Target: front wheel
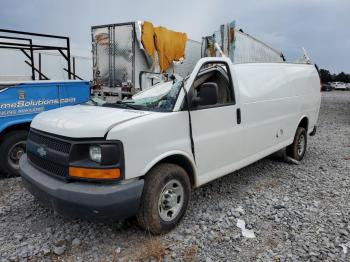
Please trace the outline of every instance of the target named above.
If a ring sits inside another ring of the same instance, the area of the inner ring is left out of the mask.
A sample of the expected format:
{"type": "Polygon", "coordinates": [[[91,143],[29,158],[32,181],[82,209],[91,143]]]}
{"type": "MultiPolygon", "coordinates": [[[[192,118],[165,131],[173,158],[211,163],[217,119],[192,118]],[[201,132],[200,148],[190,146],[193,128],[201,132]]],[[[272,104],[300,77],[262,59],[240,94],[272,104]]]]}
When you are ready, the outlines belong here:
{"type": "Polygon", "coordinates": [[[295,135],[293,143],[289,146],[288,146],[286,151],[288,156],[296,160],[301,161],[303,158],[305,154],[307,146],[307,133],[304,127],[298,127],[295,135]]]}
{"type": "Polygon", "coordinates": [[[139,211],[137,215],[137,219],[140,226],[154,234],[159,234],[166,233],[176,227],[184,215],[190,199],[191,187],[189,178],[185,170],[179,166],[172,164],[164,163],[156,166],[146,175],[145,180],[144,189],[142,195],[141,203],[139,211]]]}
{"type": "Polygon", "coordinates": [[[6,134],[2,139],[0,146],[0,172],[4,173],[8,175],[19,175],[19,162],[20,158],[26,151],[26,142],[28,131],[24,130],[19,130],[17,131],[12,131],[6,134]]]}

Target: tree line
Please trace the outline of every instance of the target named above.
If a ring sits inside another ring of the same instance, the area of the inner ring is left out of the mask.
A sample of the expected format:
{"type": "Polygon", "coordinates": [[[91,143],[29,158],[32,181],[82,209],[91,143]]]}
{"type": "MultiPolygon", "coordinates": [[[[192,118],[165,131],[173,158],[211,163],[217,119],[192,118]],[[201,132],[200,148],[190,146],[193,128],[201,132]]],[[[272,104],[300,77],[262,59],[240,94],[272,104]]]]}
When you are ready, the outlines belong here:
{"type": "Polygon", "coordinates": [[[339,82],[350,83],[350,74],[345,74],[347,73],[342,72],[338,74],[332,74],[328,71],[330,70],[322,69],[320,69],[319,71],[321,80],[323,83],[330,82],[339,82]]]}

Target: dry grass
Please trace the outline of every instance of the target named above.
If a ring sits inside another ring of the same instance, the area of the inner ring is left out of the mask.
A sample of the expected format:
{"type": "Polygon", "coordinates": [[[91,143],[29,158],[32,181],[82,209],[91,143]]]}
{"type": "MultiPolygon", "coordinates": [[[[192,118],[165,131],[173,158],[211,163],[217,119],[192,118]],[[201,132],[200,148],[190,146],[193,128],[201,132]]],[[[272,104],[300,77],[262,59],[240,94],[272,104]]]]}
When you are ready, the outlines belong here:
{"type": "Polygon", "coordinates": [[[133,249],[133,253],[130,257],[123,257],[122,261],[126,258],[126,261],[143,261],[148,260],[152,258],[158,261],[162,261],[162,260],[166,254],[166,248],[163,243],[160,237],[148,237],[139,242],[133,249]]]}
{"type": "MultiPolygon", "coordinates": [[[[53,255],[46,257],[50,259],[50,261],[57,262],[76,262],[77,260],[75,256],[76,255],[69,254],[71,255],[65,255],[58,257],[60,256],[53,255]]],[[[32,261],[37,261],[35,260],[37,259],[33,259],[32,261]]],[[[39,259],[37,260],[38,262],[39,260],[39,259]]],[[[31,260],[30,258],[28,259],[31,260]]]]}
{"type": "Polygon", "coordinates": [[[117,262],[118,260],[119,255],[118,254],[114,249],[112,252],[112,260],[113,262],[117,262]]]}
{"type": "Polygon", "coordinates": [[[277,240],[269,238],[266,242],[266,245],[270,247],[271,248],[276,248],[278,246],[279,242],[277,240]]]}
{"type": "MultiPolygon", "coordinates": [[[[131,246],[119,253],[115,250],[106,250],[106,256],[103,258],[99,258],[98,262],[99,261],[104,262],[109,261],[118,262],[141,261],[149,261],[151,260],[162,261],[167,254],[167,247],[165,246],[161,237],[156,237],[150,236],[132,242],[131,246]]],[[[79,247],[72,250],[68,250],[65,254],[61,256],[57,256],[51,253],[51,254],[47,256],[51,261],[55,261],[59,262],[64,261],[72,262],[76,261],[76,254],[82,252],[79,247]]],[[[187,254],[191,257],[191,251],[187,254]]],[[[188,261],[194,261],[192,260],[185,260],[188,261]]],[[[35,262],[35,256],[33,260],[35,262]]]]}
{"type": "MultiPolygon", "coordinates": [[[[260,254],[261,254],[267,250],[265,249],[273,249],[277,247],[279,243],[278,239],[276,239],[272,237],[273,238],[269,238],[265,241],[264,241],[263,245],[259,246],[253,251],[252,252],[252,256],[250,260],[248,261],[253,261],[258,260],[259,253],[260,254]]],[[[274,262],[279,262],[280,260],[281,259],[277,257],[273,257],[272,260],[274,262]]]]}
{"type": "Polygon", "coordinates": [[[256,191],[259,192],[263,191],[267,189],[276,187],[278,184],[278,182],[273,180],[269,180],[271,181],[265,181],[258,183],[255,187],[256,191]]]}
{"type": "Polygon", "coordinates": [[[218,232],[215,236],[213,242],[220,244],[221,243],[225,242],[225,238],[226,234],[224,233],[218,232]]]}
{"type": "Polygon", "coordinates": [[[197,257],[198,250],[197,246],[190,246],[186,248],[184,252],[184,261],[189,262],[195,261],[197,257]]]}

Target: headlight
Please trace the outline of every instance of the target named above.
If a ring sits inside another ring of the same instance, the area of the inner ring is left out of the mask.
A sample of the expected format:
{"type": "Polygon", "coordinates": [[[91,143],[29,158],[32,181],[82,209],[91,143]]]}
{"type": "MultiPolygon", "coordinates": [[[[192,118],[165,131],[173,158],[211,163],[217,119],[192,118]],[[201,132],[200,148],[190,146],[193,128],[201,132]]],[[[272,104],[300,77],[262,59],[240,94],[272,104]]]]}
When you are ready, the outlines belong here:
{"type": "Polygon", "coordinates": [[[103,180],[120,180],[124,179],[124,155],[123,144],[119,141],[108,141],[102,140],[100,141],[95,140],[91,141],[81,142],[73,144],[70,154],[69,161],[69,177],[74,179],[103,180]]]}
{"type": "Polygon", "coordinates": [[[101,151],[101,147],[100,146],[92,145],[94,146],[90,146],[89,151],[89,155],[91,160],[98,163],[101,163],[102,155],[101,151]]]}

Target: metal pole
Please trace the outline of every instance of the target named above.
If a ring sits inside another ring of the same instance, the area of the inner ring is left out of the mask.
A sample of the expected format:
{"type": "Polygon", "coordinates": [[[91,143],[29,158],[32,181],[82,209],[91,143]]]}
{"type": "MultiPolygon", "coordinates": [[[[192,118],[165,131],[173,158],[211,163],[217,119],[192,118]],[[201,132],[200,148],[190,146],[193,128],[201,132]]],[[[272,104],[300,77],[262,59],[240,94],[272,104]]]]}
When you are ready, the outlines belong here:
{"type": "MultiPolygon", "coordinates": [[[[42,65],[42,60],[41,53],[39,53],[39,70],[41,73],[42,65]]],[[[42,80],[42,76],[43,75],[39,74],[39,80],[42,80]]]]}
{"type": "Polygon", "coordinates": [[[34,57],[32,44],[32,40],[31,39],[29,40],[30,44],[30,57],[32,72],[32,80],[35,80],[35,72],[34,57]]]}
{"type": "MultiPolygon", "coordinates": [[[[42,78],[43,76],[45,80],[49,80],[49,78],[40,72],[38,69],[34,68],[37,73],[42,75],[42,78]]],[[[32,66],[31,63],[26,60],[25,59],[25,63],[30,66],[32,66]]]]}
{"type": "Polygon", "coordinates": [[[115,69],[115,50],[116,52],[115,47],[115,28],[113,25],[112,34],[112,47],[111,45],[112,51],[112,72],[113,82],[113,86],[116,86],[116,82],[115,69]]]}
{"type": "Polygon", "coordinates": [[[68,37],[66,41],[67,43],[67,57],[68,71],[69,69],[68,74],[68,78],[70,81],[72,77],[71,72],[71,62],[70,47],[70,41],[68,37]]]}
{"type": "Polygon", "coordinates": [[[73,55],[73,78],[75,81],[76,77],[76,69],[75,65],[76,65],[75,57],[73,55]]]}
{"type": "Polygon", "coordinates": [[[54,35],[46,34],[33,33],[29,32],[21,31],[12,30],[4,29],[0,29],[0,32],[11,33],[15,34],[28,35],[32,36],[47,37],[52,38],[65,39],[68,37],[54,35]]]}
{"type": "Polygon", "coordinates": [[[109,68],[108,66],[109,73],[108,77],[109,83],[109,87],[113,86],[112,85],[112,74],[111,67],[112,69],[111,58],[111,37],[112,39],[111,31],[111,27],[108,27],[109,42],[108,49],[108,64],[109,68]]]}

